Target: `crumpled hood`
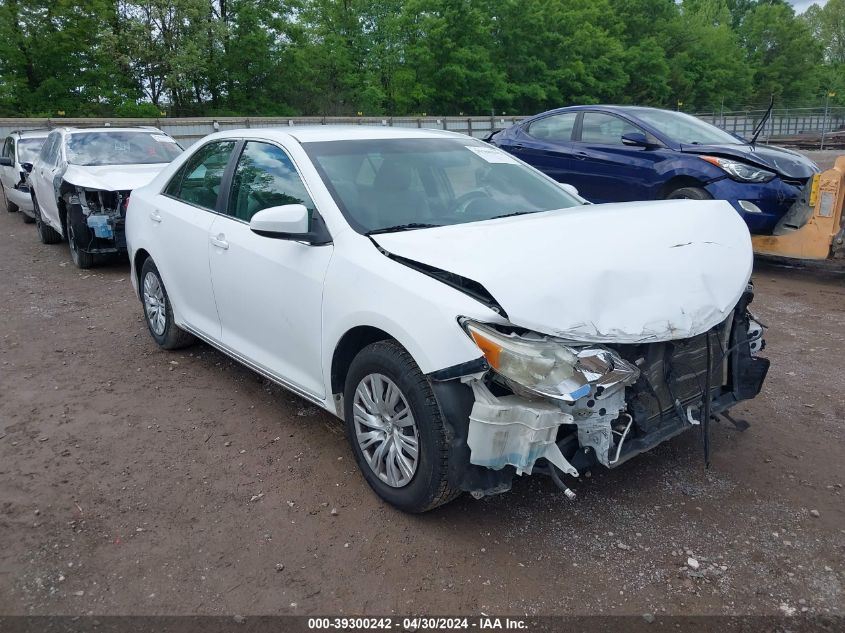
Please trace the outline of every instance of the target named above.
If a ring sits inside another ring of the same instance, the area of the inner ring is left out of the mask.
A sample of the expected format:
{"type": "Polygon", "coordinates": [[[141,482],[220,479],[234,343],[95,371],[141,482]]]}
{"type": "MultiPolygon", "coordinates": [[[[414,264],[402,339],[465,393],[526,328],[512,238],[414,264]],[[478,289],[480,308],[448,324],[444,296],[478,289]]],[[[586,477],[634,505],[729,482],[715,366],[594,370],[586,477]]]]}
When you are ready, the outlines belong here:
{"type": "Polygon", "coordinates": [[[62,176],[64,180],[71,184],[86,188],[107,191],[118,191],[133,190],[149,183],[161,171],[166,167],[168,163],[156,163],[154,164],[120,165],[86,166],[70,164],[62,176]]]}
{"type": "Polygon", "coordinates": [[[681,150],[686,153],[713,155],[729,158],[733,158],[769,169],[788,179],[805,179],[820,171],[814,162],[799,153],[783,148],[764,145],[682,145],[681,150]]]}
{"type": "Polygon", "coordinates": [[[628,343],[688,338],[703,332],[726,319],[746,289],[754,261],[748,228],[734,209],[725,201],[672,200],[584,206],[547,212],[451,226],[376,235],[372,239],[390,253],[454,273],[482,284],[503,308],[512,324],[542,333],[585,342],[628,343]]]}

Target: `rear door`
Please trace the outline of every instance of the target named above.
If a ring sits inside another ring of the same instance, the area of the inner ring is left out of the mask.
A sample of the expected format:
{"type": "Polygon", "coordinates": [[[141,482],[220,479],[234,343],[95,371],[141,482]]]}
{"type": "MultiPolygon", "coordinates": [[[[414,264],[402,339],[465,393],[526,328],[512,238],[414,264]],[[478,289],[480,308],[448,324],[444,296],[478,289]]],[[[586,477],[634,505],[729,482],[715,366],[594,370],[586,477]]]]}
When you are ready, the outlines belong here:
{"type": "Polygon", "coordinates": [[[63,136],[60,131],[55,131],[50,134],[38,159],[34,165],[31,179],[34,187],[42,219],[64,236],[64,231],[59,218],[56,189],[54,181],[60,170],[62,155],[63,136]]]}
{"type": "Polygon", "coordinates": [[[12,189],[17,181],[12,178],[15,172],[15,163],[14,140],[12,136],[6,137],[0,149],[0,157],[11,159],[12,165],[7,167],[0,165],[0,182],[5,189],[12,189]]]}
{"type": "Polygon", "coordinates": [[[533,121],[519,130],[507,145],[501,147],[514,155],[548,175],[559,182],[571,184],[571,170],[573,146],[572,137],[578,114],[577,112],[568,112],[547,116],[533,121]]]}
{"type": "Polygon", "coordinates": [[[148,215],[140,220],[147,223],[151,238],[151,247],[155,246],[154,259],[168,291],[178,322],[216,341],[221,340],[221,327],[217,313],[209,267],[210,240],[213,234],[212,228],[224,203],[220,195],[224,178],[236,145],[236,140],[222,140],[208,143],[196,151],[173,176],[161,194],[153,198],[154,205],[142,211],[148,215]]]}
{"type": "Polygon", "coordinates": [[[269,142],[248,140],[245,144],[234,169],[224,216],[219,217],[212,228],[210,265],[217,308],[222,328],[222,340],[225,345],[261,370],[274,376],[296,389],[320,398],[325,396],[321,358],[321,324],[323,283],[333,249],[332,245],[317,246],[256,235],[249,229],[249,220],[261,209],[296,203],[306,205],[312,218],[316,210],[312,198],[289,155],[279,146],[269,142]]]}
{"type": "Polygon", "coordinates": [[[584,113],[575,135],[573,158],[570,169],[572,174],[571,184],[577,187],[581,196],[594,203],[648,200],[658,177],[655,169],[655,163],[663,159],[662,151],[641,147],[625,146],[622,141],[622,134],[637,132],[646,133],[621,117],[609,113],[588,111],[584,113]]]}

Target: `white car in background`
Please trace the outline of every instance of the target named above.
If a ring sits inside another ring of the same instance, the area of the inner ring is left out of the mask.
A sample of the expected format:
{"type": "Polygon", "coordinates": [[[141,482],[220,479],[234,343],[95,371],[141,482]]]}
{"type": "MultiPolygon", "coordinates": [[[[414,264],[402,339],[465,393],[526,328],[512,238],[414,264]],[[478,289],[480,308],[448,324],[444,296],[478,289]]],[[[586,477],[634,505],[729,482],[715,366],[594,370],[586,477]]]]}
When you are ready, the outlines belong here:
{"type": "Polygon", "coordinates": [[[9,133],[3,142],[0,152],[0,189],[7,211],[11,213],[20,211],[26,223],[34,222],[33,206],[24,164],[31,164],[37,156],[50,130],[46,129],[18,130],[9,133]]]}
{"type": "Polygon", "coordinates": [[[681,200],[589,206],[555,181],[498,149],[463,135],[437,131],[324,126],[311,128],[233,130],[207,136],[131,196],[126,226],[132,276],[152,338],[164,349],[180,348],[198,337],[256,371],[345,420],[352,449],[366,481],[381,498],[406,511],[423,512],[469,490],[476,497],[508,491],[516,474],[546,473],[570,496],[562,475],[576,477],[599,464],[612,468],[689,428],[707,426],[712,416],[759,393],[769,362],[756,356],[763,331],[750,315],[752,252],[747,226],[727,202],[681,200]]]}
{"type": "Polygon", "coordinates": [[[132,190],[148,183],[172,160],[183,151],[175,140],[160,130],[148,127],[130,128],[105,127],[99,128],[82,128],[62,127],[51,132],[31,168],[30,180],[35,220],[41,241],[46,244],[68,240],[73,261],[79,268],[90,268],[95,262],[95,256],[125,252],[124,224],[126,205],[132,190]]]}

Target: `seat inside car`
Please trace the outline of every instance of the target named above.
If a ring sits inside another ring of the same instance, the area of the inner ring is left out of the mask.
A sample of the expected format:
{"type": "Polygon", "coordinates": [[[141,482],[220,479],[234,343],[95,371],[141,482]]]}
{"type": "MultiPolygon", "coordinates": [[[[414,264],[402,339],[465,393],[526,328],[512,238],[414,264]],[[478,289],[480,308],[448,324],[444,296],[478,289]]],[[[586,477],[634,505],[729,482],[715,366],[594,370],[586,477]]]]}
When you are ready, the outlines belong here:
{"type": "Polygon", "coordinates": [[[413,166],[402,160],[385,159],[375,177],[372,190],[369,195],[367,214],[369,212],[368,225],[375,227],[384,227],[413,222],[425,222],[429,215],[428,204],[424,193],[413,186],[415,172],[413,166]]]}

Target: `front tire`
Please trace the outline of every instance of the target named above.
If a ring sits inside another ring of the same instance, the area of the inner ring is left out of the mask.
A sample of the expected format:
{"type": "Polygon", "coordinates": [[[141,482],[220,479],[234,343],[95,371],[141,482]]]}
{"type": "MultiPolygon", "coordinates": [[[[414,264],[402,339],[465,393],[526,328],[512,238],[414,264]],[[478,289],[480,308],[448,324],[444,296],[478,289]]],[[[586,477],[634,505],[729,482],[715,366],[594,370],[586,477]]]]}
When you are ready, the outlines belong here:
{"type": "Polygon", "coordinates": [[[666,199],[681,199],[704,200],[709,200],[713,199],[712,195],[704,189],[699,187],[682,187],[671,192],[666,199]]]}
{"type": "Polygon", "coordinates": [[[89,269],[94,265],[95,259],[94,255],[84,250],[74,228],[73,221],[69,218],[67,223],[68,241],[73,262],[79,269],[89,269]]]}
{"type": "Polygon", "coordinates": [[[144,261],[141,271],[140,284],[145,320],[151,335],[156,342],[162,349],[173,350],[185,347],[195,342],[195,337],[180,328],[175,324],[171,305],[164,284],[156,267],[150,257],[144,261]]]}
{"type": "Polygon", "coordinates": [[[33,208],[37,232],[42,243],[47,244],[54,244],[62,242],[62,235],[46,223],[41,216],[40,209],[36,198],[33,194],[32,198],[33,202],[33,208]]]}
{"type": "Polygon", "coordinates": [[[346,429],[358,465],[367,482],[379,497],[403,511],[414,513],[426,512],[455,498],[461,493],[448,486],[449,444],[440,409],[430,384],[408,352],[394,341],[386,340],[367,345],[355,358],[346,377],[344,402],[346,429]]]}

